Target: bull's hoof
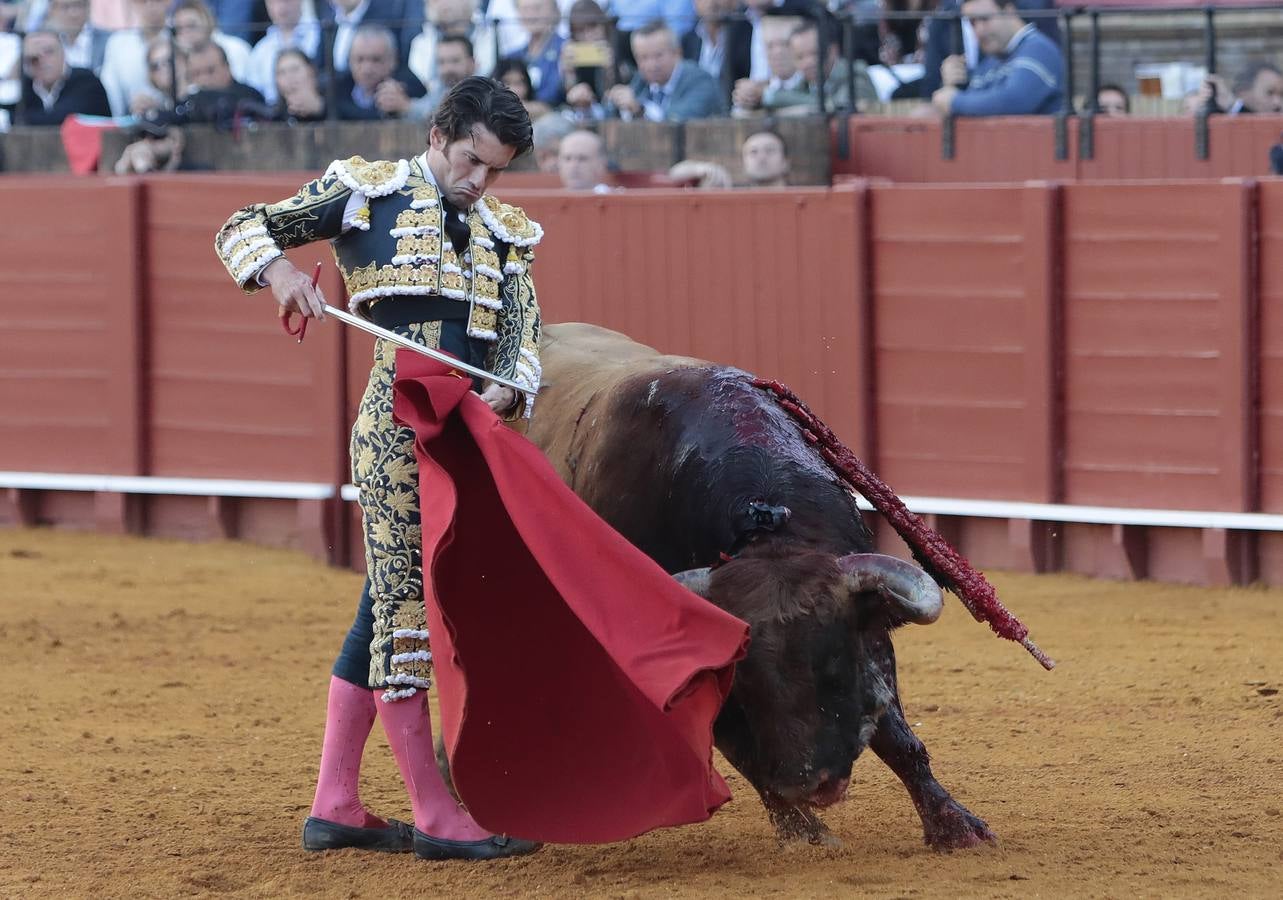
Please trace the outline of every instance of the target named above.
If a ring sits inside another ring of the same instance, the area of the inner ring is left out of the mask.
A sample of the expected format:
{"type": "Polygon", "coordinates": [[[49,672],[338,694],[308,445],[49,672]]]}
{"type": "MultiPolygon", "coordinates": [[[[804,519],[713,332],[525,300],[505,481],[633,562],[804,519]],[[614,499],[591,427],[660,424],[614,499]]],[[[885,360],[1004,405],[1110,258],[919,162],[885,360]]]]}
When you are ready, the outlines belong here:
{"type": "Polygon", "coordinates": [[[929,816],[923,817],[925,843],[932,848],[942,852],[976,847],[984,844],[997,845],[997,837],[983,821],[954,800],[950,799],[929,816]]]}

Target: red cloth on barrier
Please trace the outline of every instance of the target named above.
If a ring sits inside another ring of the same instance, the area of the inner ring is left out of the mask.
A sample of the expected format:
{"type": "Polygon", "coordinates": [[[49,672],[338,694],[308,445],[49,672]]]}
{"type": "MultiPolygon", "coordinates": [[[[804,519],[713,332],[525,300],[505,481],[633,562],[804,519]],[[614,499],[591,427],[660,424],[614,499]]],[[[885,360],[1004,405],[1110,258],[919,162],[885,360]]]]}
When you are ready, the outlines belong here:
{"type": "Polygon", "coordinates": [[[97,170],[102,150],[102,136],[105,131],[117,129],[116,124],[110,119],[72,115],[65,118],[60,128],[60,135],[68,160],[70,170],[75,174],[82,175],[94,174],[97,170]]]}
{"type": "Polygon", "coordinates": [[[560,843],[599,843],[625,839],[655,828],[704,821],[731,796],[712,764],[712,724],[730,687],[734,664],[746,650],[749,626],[687,591],[600,519],[562,481],[535,446],[505,426],[470,389],[470,381],[450,375],[444,365],[400,349],[394,391],[394,417],[415,430],[420,484],[427,616],[441,707],[441,726],[456,788],[475,819],[489,830],[560,843]]]}

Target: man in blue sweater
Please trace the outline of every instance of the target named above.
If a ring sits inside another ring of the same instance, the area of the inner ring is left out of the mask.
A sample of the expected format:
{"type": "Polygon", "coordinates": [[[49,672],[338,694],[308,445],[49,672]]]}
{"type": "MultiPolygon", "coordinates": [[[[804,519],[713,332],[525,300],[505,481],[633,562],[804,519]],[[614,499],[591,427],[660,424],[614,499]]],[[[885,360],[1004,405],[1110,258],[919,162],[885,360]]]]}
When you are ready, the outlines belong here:
{"type": "Polygon", "coordinates": [[[1063,107],[1063,62],[1059,47],[1032,24],[1028,24],[1021,18],[1016,0],[964,0],[961,10],[974,29],[983,57],[969,77],[962,57],[948,57],[941,66],[943,86],[932,94],[931,103],[939,113],[963,116],[1022,115],[1055,113],[1063,107]]]}

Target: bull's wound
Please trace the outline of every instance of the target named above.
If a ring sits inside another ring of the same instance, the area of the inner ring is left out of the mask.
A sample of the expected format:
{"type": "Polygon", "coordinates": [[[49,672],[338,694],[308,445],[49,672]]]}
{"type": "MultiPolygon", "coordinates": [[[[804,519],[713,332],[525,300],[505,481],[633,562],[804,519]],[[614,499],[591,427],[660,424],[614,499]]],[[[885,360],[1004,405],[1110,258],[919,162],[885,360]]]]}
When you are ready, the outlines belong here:
{"type": "Polygon", "coordinates": [[[758,792],[778,836],[791,843],[830,845],[837,841],[821,819],[823,809],[841,800],[852,776],[853,763],[870,743],[903,780],[922,816],[928,843],[962,845],[952,821],[969,816],[931,776],[925,749],[902,722],[889,632],[904,623],[930,623],[938,612],[939,592],[930,597],[920,581],[879,563],[866,570],[858,557],[873,553],[873,539],[849,490],[814,443],[800,434],[796,418],[741,370],[659,353],[608,330],[577,324],[546,327],[541,352],[545,382],[528,436],[545,452],[562,477],[593,510],[670,573],[687,573],[682,583],[752,626],[752,639],[713,728],[718,749],[758,792]],[[735,558],[715,566],[729,548],[735,558]]]}

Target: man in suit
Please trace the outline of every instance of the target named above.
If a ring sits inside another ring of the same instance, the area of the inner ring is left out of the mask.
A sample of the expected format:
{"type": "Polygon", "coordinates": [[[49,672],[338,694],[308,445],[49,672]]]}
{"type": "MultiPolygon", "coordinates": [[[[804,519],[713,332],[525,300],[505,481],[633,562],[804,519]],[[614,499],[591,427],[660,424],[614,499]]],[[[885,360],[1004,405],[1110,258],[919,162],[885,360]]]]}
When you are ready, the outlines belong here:
{"type": "Polygon", "coordinates": [[[60,37],[52,31],[36,30],[27,33],[22,42],[23,84],[23,104],[15,122],[25,125],[60,125],[68,115],[77,114],[109,116],[111,112],[106,93],[101,83],[90,70],[68,67],[60,37]]]}
{"type": "Polygon", "coordinates": [[[753,25],[740,13],[738,0],[695,0],[695,7],[698,17],[695,27],[681,38],[682,55],[686,59],[697,64],[716,79],[724,94],[729,96],[736,82],[751,77],[753,25]]]}
{"type": "Polygon", "coordinates": [[[422,31],[424,13],[422,0],[319,0],[316,4],[318,17],[323,29],[321,63],[322,71],[347,72],[353,39],[357,29],[363,25],[381,25],[393,31],[398,59],[407,59],[413,37],[422,31]]]}
{"type": "Polygon", "coordinates": [[[696,64],[682,59],[677,39],[667,25],[658,20],[633,31],[631,38],[631,48],[637,64],[637,73],[630,84],[614,86],[606,95],[611,112],[625,119],[643,118],[655,121],[681,121],[726,114],[726,103],[716,80],[696,64]]]}
{"type": "Polygon", "coordinates": [[[858,109],[876,100],[876,93],[863,60],[848,61],[840,59],[839,36],[835,20],[826,16],[815,20],[804,20],[791,35],[789,43],[798,72],[803,76],[802,82],[794,88],[777,91],[774,97],[775,108],[782,114],[813,114],[819,106],[821,75],[823,71],[823,108],[827,111],[858,109]],[[855,86],[855,97],[851,96],[851,81],[855,86]]]}
{"type": "Polygon", "coordinates": [[[97,28],[89,23],[90,6],[88,0],[50,0],[45,26],[60,35],[64,46],[68,65],[74,68],[88,69],[97,76],[102,68],[107,42],[111,35],[109,31],[97,28]]]}
{"type": "Polygon", "coordinates": [[[352,42],[348,70],[337,83],[336,111],[339,118],[345,120],[369,120],[404,117],[410,112],[413,99],[423,97],[427,90],[408,70],[398,64],[396,39],[391,30],[379,25],[362,25],[356,32],[352,42]]]}

